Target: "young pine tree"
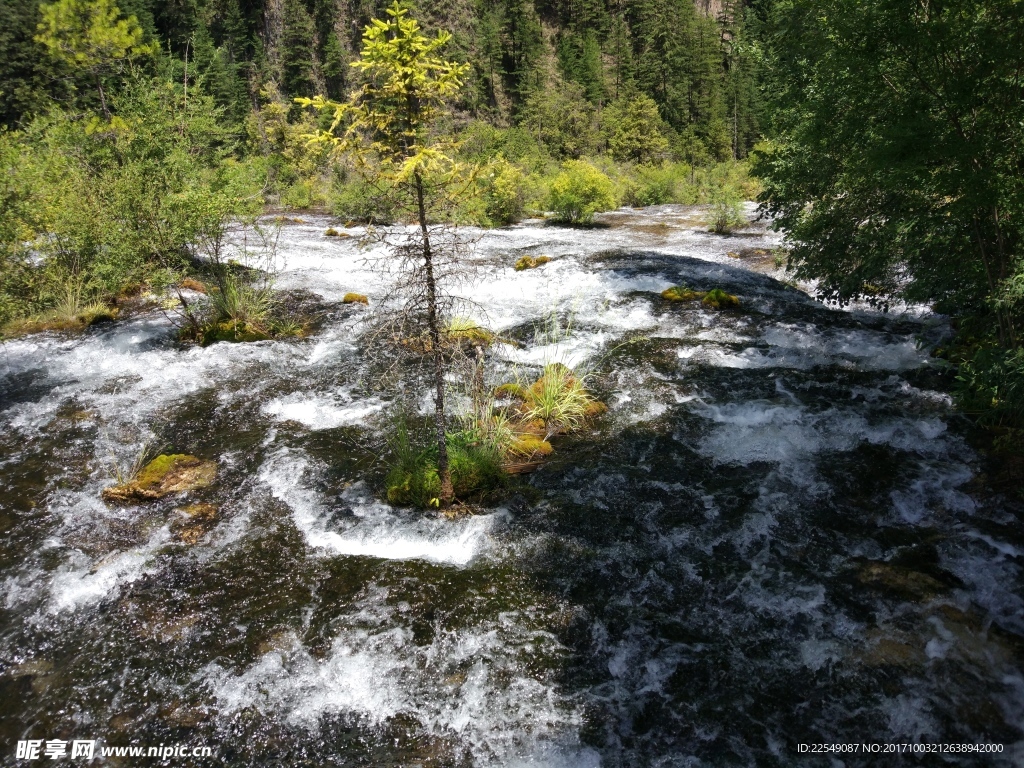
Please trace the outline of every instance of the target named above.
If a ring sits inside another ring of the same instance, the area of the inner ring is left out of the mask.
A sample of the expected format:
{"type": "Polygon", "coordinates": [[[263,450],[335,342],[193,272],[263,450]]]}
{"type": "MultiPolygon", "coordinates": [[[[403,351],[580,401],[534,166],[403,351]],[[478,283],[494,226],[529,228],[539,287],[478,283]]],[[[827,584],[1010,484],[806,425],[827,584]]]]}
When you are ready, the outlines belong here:
{"type": "Polygon", "coordinates": [[[445,339],[442,274],[453,262],[444,249],[454,247],[431,222],[428,212],[455,187],[463,183],[463,170],[452,158],[454,144],[432,135],[429,130],[444,113],[446,102],[457,94],[470,67],[442,59],[439,53],[452,37],[445,31],[428,38],[405,8],[396,1],[387,11],[387,20],[374,19],[365,30],[360,58],[351,64],[363,74],[365,81],[345,103],[334,102],[322,97],[296,99],[302,105],[334,112],[332,127],[315,138],[353,156],[371,182],[395,190],[418,223],[417,235],[396,250],[406,269],[407,285],[416,286],[413,294],[407,296],[405,318],[423,319],[426,339],[420,344],[431,360],[435,399],[435,424],[440,485],[438,504],[445,507],[454,500],[446,441],[445,386],[445,339]],[[418,263],[409,261],[414,254],[418,263]]]}

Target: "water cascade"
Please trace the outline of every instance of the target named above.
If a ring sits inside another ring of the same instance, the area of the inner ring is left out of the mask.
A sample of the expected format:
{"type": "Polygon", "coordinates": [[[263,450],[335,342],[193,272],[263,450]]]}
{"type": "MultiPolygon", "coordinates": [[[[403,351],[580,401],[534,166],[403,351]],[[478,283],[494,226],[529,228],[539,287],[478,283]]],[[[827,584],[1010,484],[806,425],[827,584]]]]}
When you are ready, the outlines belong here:
{"type": "MultiPolygon", "coordinates": [[[[315,293],[328,312],[322,329],[307,339],[185,347],[160,312],[89,330],[83,337],[39,335],[5,343],[0,355],[0,562],[4,603],[0,647],[0,720],[6,746],[24,738],[103,739],[109,744],[214,744],[212,765],[573,766],[794,765],[798,742],[999,742],[1003,754],[949,756],[949,765],[1020,765],[1024,760],[1024,613],[1020,508],[986,489],[962,419],[951,406],[948,374],[929,352],[949,332],[943,320],[922,309],[827,308],[790,283],[769,254],[776,237],[756,227],[729,238],[710,234],[694,209],[667,206],[606,214],[595,229],[560,228],[536,222],[474,234],[483,279],[466,291],[484,310],[480,323],[523,344],[499,350],[507,366],[559,361],[593,369],[610,410],[583,433],[560,439],[553,457],[499,507],[455,520],[383,503],[369,471],[386,424],[387,398],[367,385],[358,337],[368,307],[340,302],[346,293],[379,294],[382,285],[355,237],[325,237],[326,217],[283,226],[278,287],[315,293]],[[111,505],[100,499],[112,472],[157,444],[218,462],[212,487],[143,504],[111,505]],[[725,311],[661,298],[660,291],[679,284],[734,293],[742,306],[725,311]],[[190,503],[213,505],[210,524],[189,541],[176,532],[190,503]],[[565,331],[555,340],[533,332],[555,317],[565,331]],[[516,272],[519,257],[542,255],[551,262],[516,272]]],[[[886,764],[917,764],[906,754],[886,764]]]]}

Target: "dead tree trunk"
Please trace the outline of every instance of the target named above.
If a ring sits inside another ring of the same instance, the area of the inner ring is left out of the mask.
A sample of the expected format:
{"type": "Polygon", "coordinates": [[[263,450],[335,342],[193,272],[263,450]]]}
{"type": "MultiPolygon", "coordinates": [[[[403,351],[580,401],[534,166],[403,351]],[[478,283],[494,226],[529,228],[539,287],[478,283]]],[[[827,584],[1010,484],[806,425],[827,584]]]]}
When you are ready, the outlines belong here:
{"type": "Polygon", "coordinates": [[[427,322],[433,360],[435,392],[435,425],[438,450],[438,476],[441,484],[439,502],[440,506],[447,506],[453,501],[454,495],[450,473],[446,441],[445,408],[445,388],[443,350],[437,305],[437,291],[433,266],[433,258],[426,215],[422,177],[418,171],[414,175],[418,209],[418,217],[421,231],[427,293],[427,322]]]}

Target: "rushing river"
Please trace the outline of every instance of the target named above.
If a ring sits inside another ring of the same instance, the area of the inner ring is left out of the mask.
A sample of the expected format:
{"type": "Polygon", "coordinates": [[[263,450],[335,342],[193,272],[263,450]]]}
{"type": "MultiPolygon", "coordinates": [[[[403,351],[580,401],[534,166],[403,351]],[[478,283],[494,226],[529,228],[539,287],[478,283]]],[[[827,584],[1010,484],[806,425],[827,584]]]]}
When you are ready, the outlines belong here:
{"type": "Polygon", "coordinates": [[[98,739],[114,745],[210,744],[216,757],[167,764],[247,766],[594,766],[1001,765],[1024,765],[1024,540],[1019,507],[988,489],[948,395],[949,375],[929,353],[949,332],[944,322],[921,311],[830,310],[783,280],[770,256],[755,251],[778,243],[756,227],[733,238],[708,234],[694,209],[667,207],[607,214],[600,229],[567,229],[532,223],[476,235],[482,280],[470,289],[487,326],[526,343],[500,353],[521,368],[553,360],[590,366],[611,410],[585,432],[556,440],[556,454],[501,506],[459,520],[390,507],[373,493],[388,397],[370,389],[357,337],[367,309],[339,302],[349,290],[378,296],[382,286],[353,238],[325,238],[326,218],[284,226],[279,237],[280,287],[316,293],[327,313],[322,329],[307,339],[183,348],[160,311],[94,329],[79,338],[44,335],[8,342],[0,350],[0,563],[4,588],[0,643],[0,763],[13,763],[18,739],[98,739]],[[211,488],[143,505],[110,507],[99,498],[115,464],[125,465],[149,446],[214,459],[219,473],[211,488]],[[798,743],[1000,743],[1001,755],[803,757],[798,743]],[[658,292],[679,282],[736,293],[742,309],[724,312],[662,301],[658,292]],[[197,501],[217,506],[216,522],[189,544],[173,533],[176,508],[197,501]],[[511,266],[524,253],[555,258],[539,269],[516,273],[511,266]],[[554,317],[571,330],[554,342],[533,336],[554,317]]]}

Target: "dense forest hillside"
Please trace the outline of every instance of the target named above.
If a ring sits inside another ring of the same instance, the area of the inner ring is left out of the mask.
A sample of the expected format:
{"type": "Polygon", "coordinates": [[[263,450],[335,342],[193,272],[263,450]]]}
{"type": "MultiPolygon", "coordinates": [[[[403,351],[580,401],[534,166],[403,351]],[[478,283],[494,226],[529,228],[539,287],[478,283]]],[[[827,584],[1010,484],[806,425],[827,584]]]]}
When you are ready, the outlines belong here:
{"type": "MultiPolygon", "coordinates": [[[[414,11],[428,30],[444,28],[454,33],[450,55],[472,65],[459,107],[461,118],[483,118],[501,127],[532,120],[539,124],[577,120],[635,93],[650,95],[657,104],[677,154],[699,160],[746,156],[758,136],[754,59],[745,41],[744,6],[735,1],[647,0],[448,0],[420,4],[414,11]]],[[[137,17],[147,41],[158,44],[164,55],[186,62],[203,78],[218,103],[237,124],[270,100],[315,94],[341,97],[354,85],[349,62],[358,55],[363,28],[373,17],[382,15],[385,3],[362,0],[177,0],[124,0],[118,5],[123,14],[137,17]]],[[[10,127],[45,108],[48,101],[66,99],[73,91],[91,91],[81,75],[49,58],[35,36],[41,16],[37,0],[9,0],[0,11],[0,122],[10,127]]],[[[574,156],[586,150],[587,139],[558,148],[574,156]]]]}

